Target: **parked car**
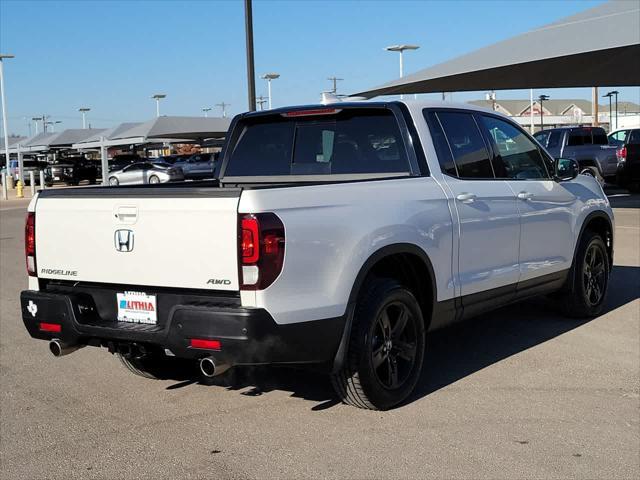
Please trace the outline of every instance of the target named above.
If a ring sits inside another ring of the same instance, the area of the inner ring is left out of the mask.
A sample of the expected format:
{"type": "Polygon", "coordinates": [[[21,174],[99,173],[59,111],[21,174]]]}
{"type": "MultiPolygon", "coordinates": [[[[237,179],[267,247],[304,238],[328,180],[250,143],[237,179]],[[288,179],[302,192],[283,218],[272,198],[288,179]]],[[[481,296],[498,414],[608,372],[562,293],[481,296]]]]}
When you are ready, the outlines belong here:
{"type": "Polygon", "coordinates": [[[525,298],[552,293],[567,316],[592,317],[604,311],[613,251],[613,211],[595,178],[580,174],[576,160],[555,160],[511,118],[465,104],[387,101],[283,108],[239,115],[233,121],[217,184],[180,183],[167,188],[147,186],[43,190],[29,206],[26,227],[26,260],[30,287],[21,293],[22,320],[31,337],[48,341],[54,356],[64,355],[86,345],[108,347],[134,374],[162,378],[176,366],[191,363],[205,381],[237,365],[285,363],[311,366],[329,373],[338,396],[346,403],[363,408],[387,409],[402,403],[414,390],[424,363],[426,335],[443,326],[525,298]]]}
{"type": "MultiPolygon", "coordinates": [[[[23,181],[24,185],[30,185],[30,172],[33,171],[34,175],[35,184],[40,185],[40,171],[45,171],[45,183],[49,181],[49,178],[46,172],[47,164],[48,163],[35,160],[27,159],[23,159],[23,174],[24,178],[23,181]]],[[[10,170],[14,180],[14,182],[18,182],[19,174],[18,160],[10,160],[10,170]]]]}
{"type": "Polygon", "coordinates": [[[181,161],[179,162],[186,161],[190,156],[191,158],[191,154],[171,154],[173,155],[160,156],[157,160],[172,164],[176,164],[174,163],[181,161]]]}
{"type": "Polygon", "coordinates": [[[602,183],[606,180],[615,181],[617,167],[616,146],[610,145],[605,130],[599,127],[561,127],[536,132],[534,136],[547,150],[555,158],[569,158],[577,161],[582,173],[592,175],[602,183]]]}
{"type": "Polygon", "coordinates": [[[97,163],[86,159],[83,155],[76,157],[69,157],[58,159],[47,167],[47,182],[56,183],[64,183],[68,185],[77,185],[82,181],[87,181],[91,184],[95,184],[96,180],[99,175],[99,169],[97,163]]]}
{"type": "Polygon", "coordinates": [[[108,162],[109,166],[109,172],[123,169],[125,167],[134,163],[139,162],[146,161],[146,159],[142,157],[137,154],[118,154],[112,157],[108,162]]]}
{"type": "Polygon", "coordinates": [[[205,153],[203,154],[194,154],[185,159],[179,159],[173,164],[182,168],[186,179],[200,179],[213,178],[215,165],[214,162],[215,157],[214,154],[205,153]]]}
{"type": "Polygon", "coordinates": [[[633,192],[640,192],[640,128],[626,130],[624,135],[617,136],[616,140],[623,137],[623,142],[619,146],[617,153],[618,160],[617,177],[616,183],[623,188],[627,188],[633,192]]]}
{"type": "Polygon", "coordinates": [[[108,181],[111,186],[138,184],[156,184],[184,180],[184,176],[181,169],[165,162],[138,162],[127,166],[120,170],[112,171],[109,174],[108,181]]]}

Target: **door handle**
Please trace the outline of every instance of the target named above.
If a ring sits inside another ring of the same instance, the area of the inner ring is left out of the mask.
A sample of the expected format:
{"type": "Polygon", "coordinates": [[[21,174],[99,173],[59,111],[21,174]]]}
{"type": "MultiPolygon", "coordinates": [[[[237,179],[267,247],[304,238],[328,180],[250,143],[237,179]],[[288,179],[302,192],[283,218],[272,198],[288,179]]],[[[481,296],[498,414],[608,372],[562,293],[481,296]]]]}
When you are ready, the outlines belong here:
{"type": "Polygon", "coordinates": [[[475,200],[477,198],[475,194],[471,193],[465,193],[467,192],[457,195],[456,198],[457,200],[463,203],[473,203],[475,200]]]}
{"type": "Polygon", "coordinates": [[[534,196],[534,194],[529,192],[523,191],[522,191],[517,194],[517,198],[523,200],[529,200],[533,198],[534,196]]]}

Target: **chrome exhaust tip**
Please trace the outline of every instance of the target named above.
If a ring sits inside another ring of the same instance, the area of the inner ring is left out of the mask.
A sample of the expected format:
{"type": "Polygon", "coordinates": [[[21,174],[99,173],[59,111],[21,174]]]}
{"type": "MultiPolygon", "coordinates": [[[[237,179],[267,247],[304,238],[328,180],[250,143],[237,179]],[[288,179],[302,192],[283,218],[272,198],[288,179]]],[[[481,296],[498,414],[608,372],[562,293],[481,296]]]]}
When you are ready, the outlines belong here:
{"type": "Polygon", "coordinates": [[[216,365],[214,359],[210,357],[205,357],[200,360],[199,365],[202,375],[208,378],[212,378],[216,375],[217,371],[216,365]]]}
{"type": "Polygon", "coordinates": [[[200,371],[203,376],[207,378],[211,378],[220,375],[229,369],[230,365],[217,363],[212,357],[205,357],[199,360],[199,365],[200,371]]]}
{"type": "Polygon", "coordinates": [[[54,357],[59,357],[70,354],[83,347],[83,345],[75,345],[71,346],[63,343],[58,339],[52,339],[49,343],[49,349],[54,357]]]}

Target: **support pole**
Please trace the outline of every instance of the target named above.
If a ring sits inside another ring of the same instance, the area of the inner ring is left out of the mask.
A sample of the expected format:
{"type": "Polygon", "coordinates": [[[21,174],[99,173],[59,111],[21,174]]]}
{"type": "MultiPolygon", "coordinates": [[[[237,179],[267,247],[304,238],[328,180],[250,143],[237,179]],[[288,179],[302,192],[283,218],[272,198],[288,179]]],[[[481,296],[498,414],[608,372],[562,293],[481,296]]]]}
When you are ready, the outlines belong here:
{"type": "Polygon", "coordinates": [[[31,197],[35,196],[35,174],[33,170],[30,170],[29,172],[30,186],[31,197]]]}
{"type": "Polygon", "coordinates": [[[24,186],[24,172],[23,167],[24,169],[23,155],[20,143],[19,142],[16,146],[18,163],[18,179],[24,186]]]}
{"type": "Polygon", "coordinates": [[[533,105],[533,89],[530,89],[530,132],[532,136],[535,132],[534,118],[533,105]]]}
{"type": "Polygon", "coordinates": [[[256,111],[255,79],[254,54],[253,35],[252,8],[252,0],[245,0],[245,22],[246,44],[247,72],[248,102],[249,111],[256,111]]]}
{"type": "Polygon", "coordinates": [[[107,148],[105,144],[105,137],[101,137],[100,144],[101,157],[102,179],[102,185],[108,185],[108,157],[107,148]]]}
{"type": "Polygon", "coordinates": [[[1,177],[2,183],[2,197],[4,200],[8,200],[8,193],[7,178],[7,174],[6,172],[2,172],[2,179],[1,177]]]}
{"type": "Polygon", "coordinates": [[[39,185],[41,189],[45,189],[46,188],[45,175],[44,171],[40,169],[39,174],[39,185]]]}
{"type": "Polygon", "coordinates": [[[598,87],[593,87],[592,90],[592,115],[593,117],[592,122],[592,126],[596,128],[599,124],[599,120],[598,119],[599,115],[598,94],[598,87]]]}

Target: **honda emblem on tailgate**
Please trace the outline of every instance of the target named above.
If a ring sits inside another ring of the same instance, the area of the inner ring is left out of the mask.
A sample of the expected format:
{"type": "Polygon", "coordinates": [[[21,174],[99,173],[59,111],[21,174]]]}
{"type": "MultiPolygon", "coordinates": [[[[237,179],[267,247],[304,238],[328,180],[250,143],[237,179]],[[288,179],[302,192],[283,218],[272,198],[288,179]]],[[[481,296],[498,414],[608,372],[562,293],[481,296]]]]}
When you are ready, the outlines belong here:
{"type": "Polygon", "coordinates": [[[116,250],[120,252],[131,252],[134,247],[134,235],[133,231],[124,229],[120,229],[115,231],[114,240],[116,250]]]}

